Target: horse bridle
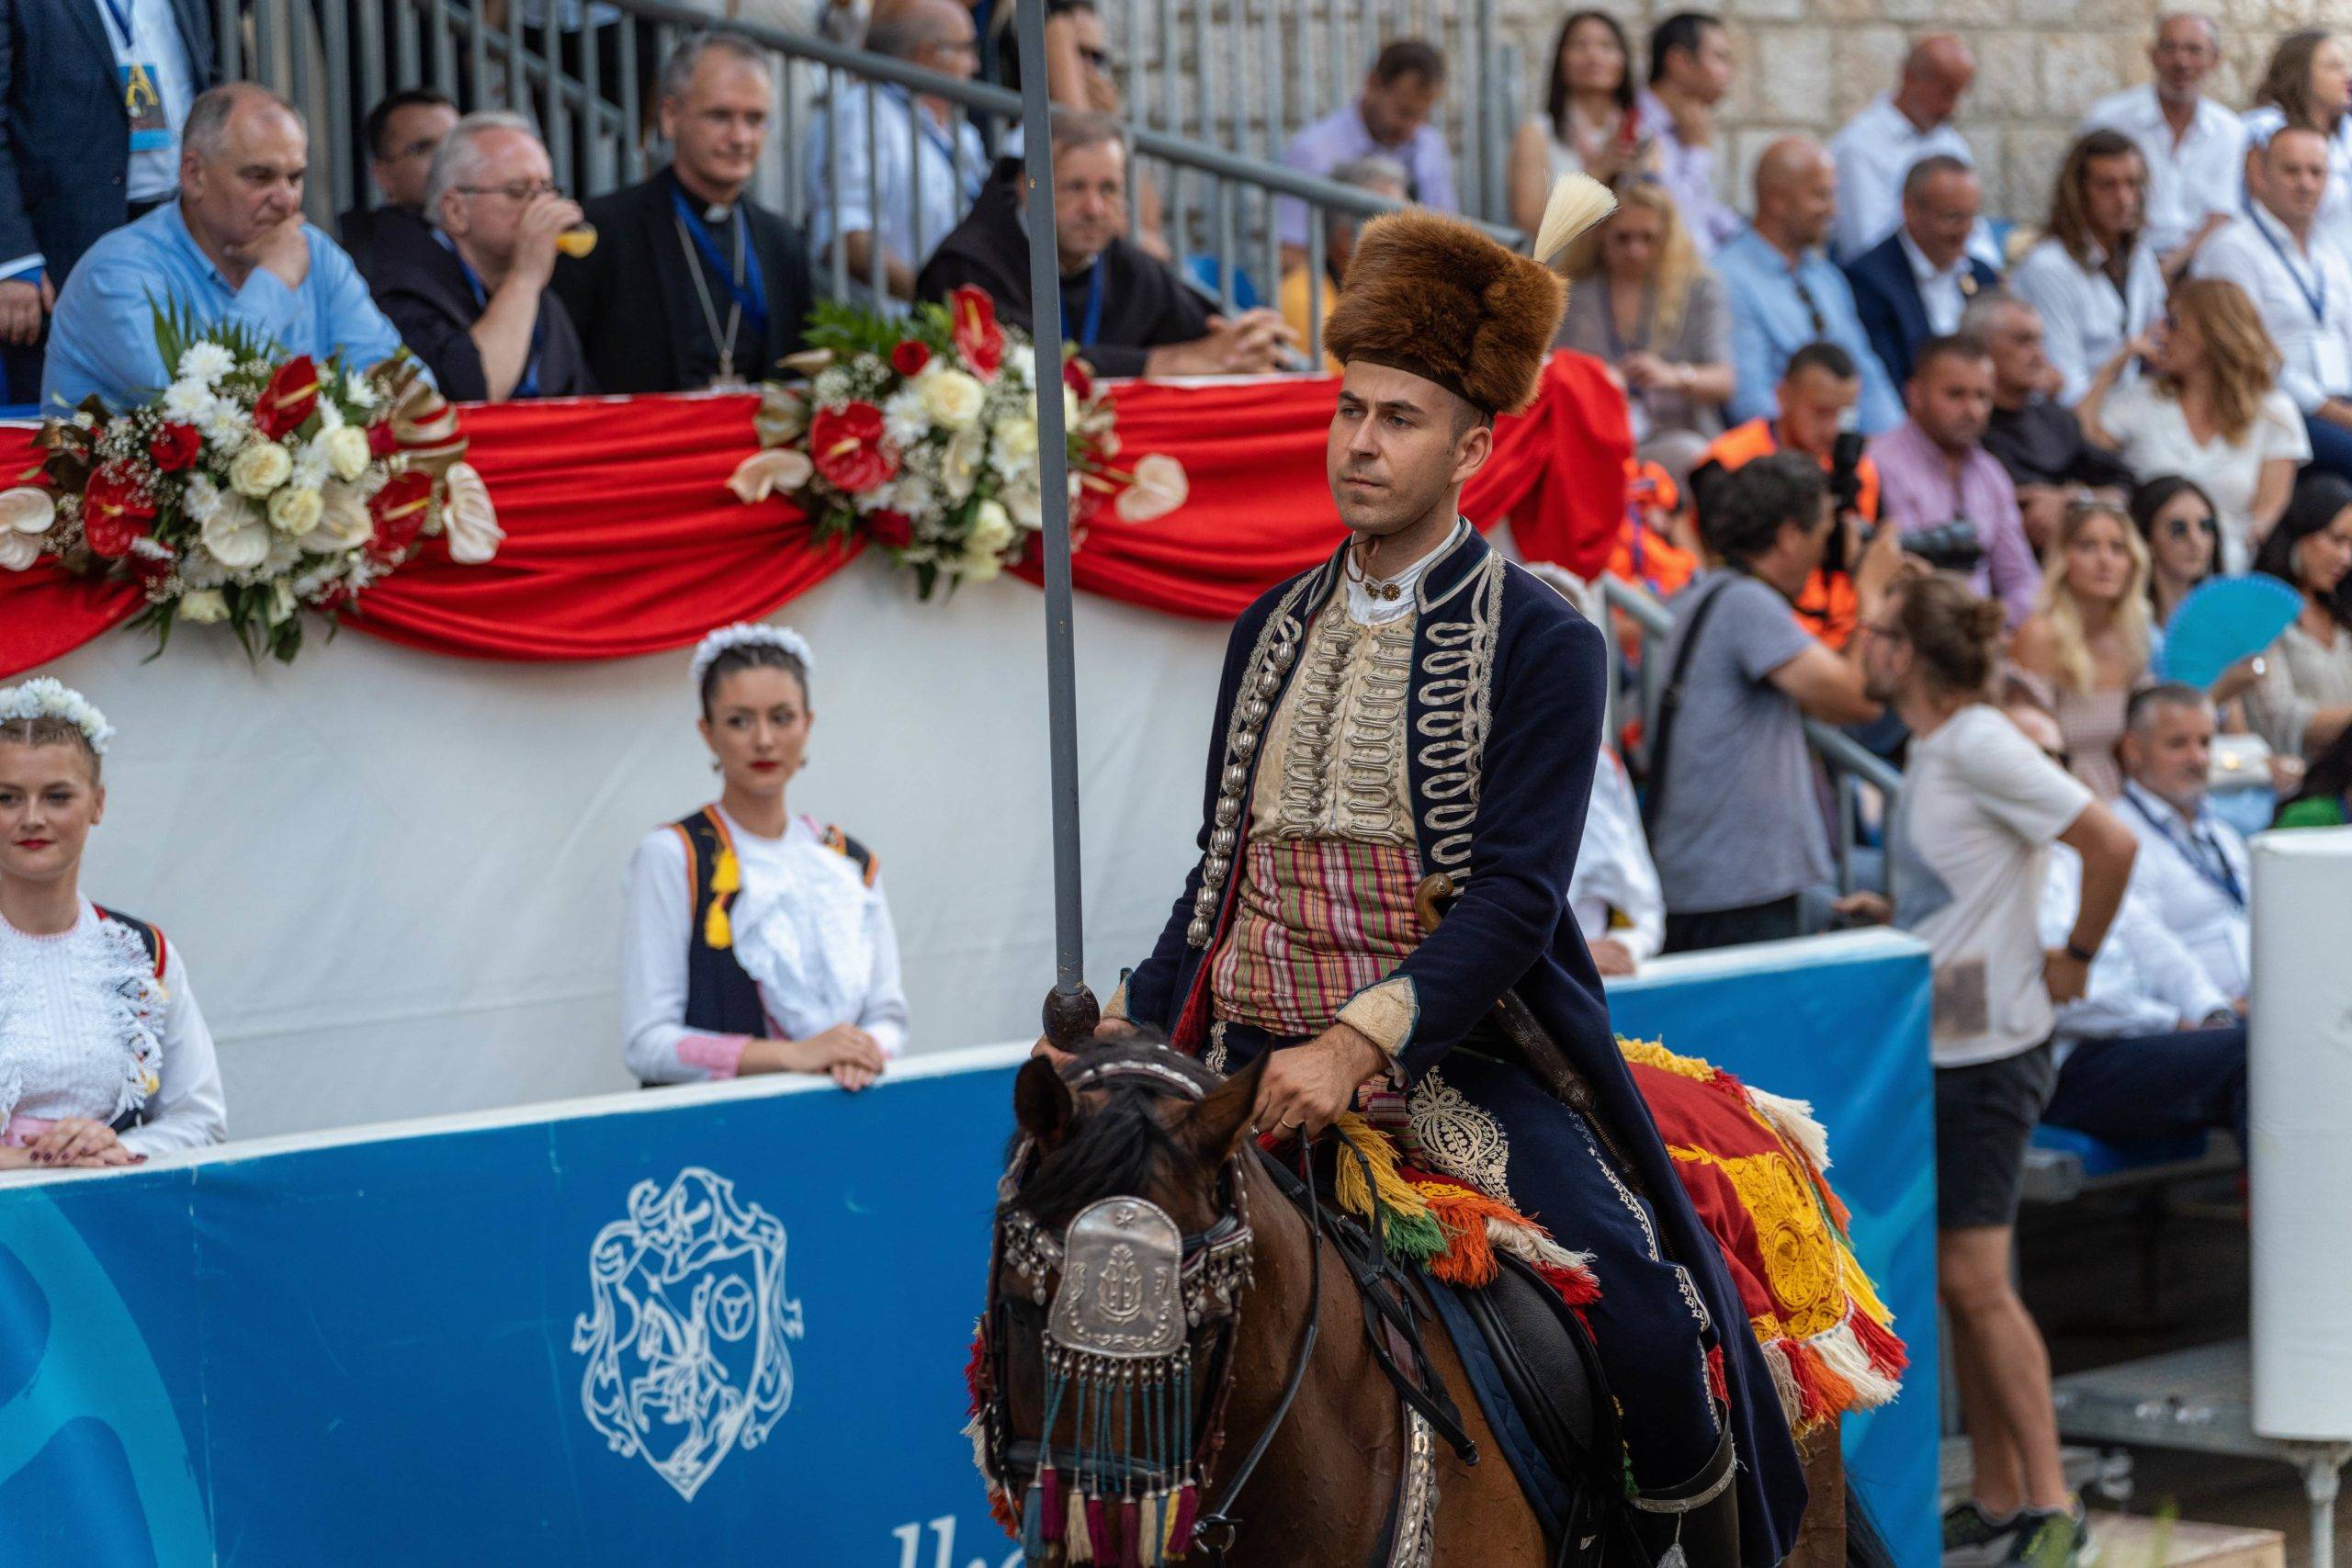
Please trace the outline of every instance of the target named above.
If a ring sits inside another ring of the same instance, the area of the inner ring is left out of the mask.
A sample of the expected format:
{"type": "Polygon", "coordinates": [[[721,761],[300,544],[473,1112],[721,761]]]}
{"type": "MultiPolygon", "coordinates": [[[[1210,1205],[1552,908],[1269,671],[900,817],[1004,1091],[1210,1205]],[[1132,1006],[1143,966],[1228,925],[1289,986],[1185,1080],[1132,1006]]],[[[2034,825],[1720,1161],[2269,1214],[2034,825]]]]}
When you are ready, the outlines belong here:
{"type": "MultiPolygon", "coordinates": [[[[989,1386],[978,1392],[981,1459],[989,1483],[1017,1500],[1023,1553],[1035,1563],[1078,1528],[1091,1530],[1092,1554],[1116,1562],[1118,1536],[1147,1540],[1136,1559],[1150,1564],[1199,1547],[1213,1562],[1223,1563],[1240,1523],[1230,1512],[1293,1406],[1313,1356],[1320,1313],[1322,1221],[1311,1181],[1305,1196],[1310,1235],[1309,1302],[1280,1399],[1241,1462],[1225,1480],[1213,1507],[1202,1507],[1201,1490],[1223,1447],[1239,1322],[1238,1295],[1251,1284],[1254,1247],[1241,1164],[1252,1149],[1245,1143],[1219,1168],[1219,1214],[1204,1231],[1183,1234],[1166,1212],[1141,1197],[1117,1194],[1088,1204],[1058,1233],[1042,1224],[1017,1201],[1035,1146],[1024,1138],[1001,1178],[983,1338],[989,1386]],[[1011,1438],[1004,1367],[1011,1303],[1001,1283],[1007,1271],[1027,1282],[1030,1303],[1049,1310],[1039,1331],[1047,1382],[1039,1437],[1033,1442],[1011,1438]],[[1069,1497],[1051,1446],[1063,1396],[1076,1391],[1069,1497]],[[1193,1340],[1206,1335],[1204,1417],[1193,1431],[1193,1340]],[[1132,1416],[1139,1404],[1147,1414],[1142,1458],[1133,1450],[1132,1416]],[[1123,1428],[1115,1447],[1108,1433],[1114,1404],[1123,1428]],[[1090,1396],[1099,1442],[1087,1434],[1090,1396]]],[[[1136,1081],[1197,1103],[1220,1081],[1199,1064],[1152,1045],[1085,1057],[1064,1075],[1070,1091],[1136,1081]]]]}

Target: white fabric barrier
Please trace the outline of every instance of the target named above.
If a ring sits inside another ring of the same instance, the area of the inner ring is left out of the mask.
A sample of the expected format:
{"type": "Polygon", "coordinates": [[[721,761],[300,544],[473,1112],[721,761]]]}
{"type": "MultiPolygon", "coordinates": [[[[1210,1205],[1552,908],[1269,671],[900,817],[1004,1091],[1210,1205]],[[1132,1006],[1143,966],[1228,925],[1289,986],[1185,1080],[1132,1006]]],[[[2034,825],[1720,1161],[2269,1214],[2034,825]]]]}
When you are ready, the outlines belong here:
{"type": "MultiPolygon", "coordinates": [[[[538,1101],[625,1088],[615,992],[623,869],[639,836],[716,795],[686,680],[687,650],[618,662],[526,665],[431,657],[356,634],[315,638],[294,665],[251,668],[229,638],[188,628],[152,664],[142,637],[115,632],[42,670],[87,693],[121,731],[108,760],[109,812],[93,837],[83,886],[93,897],[159,923],[182,949],[220,1049],[232,1136],[244,1137],[538,1101]]],[[[817,651],[809,763],[789,795],[793,809],[840,824],[876,850],[900,936],[917,1051],[1031,1034],[1054,973],[1041,597],[1019,582],[982,583],[926,605],[879,559],[864,559],[776,616],[808,634],[817,651]]],[[[1089,966],[1102,995],[1149,949],[1187,871],[1225,628],[1080,595],[1076,613],[1089,966]]]]}
{"type": "Polygon", "coordinates": [[[2252,843],[2253,962],[2249,1103],[2254,1428],[2265,1438],[2352,1441],[2352,1335],[2346,1331],[2346,1310],[2352,1298],[2352,963],[2347,963],[2347,937],[2352,937],[2352,828],[2261,834],[2252,843]]]}

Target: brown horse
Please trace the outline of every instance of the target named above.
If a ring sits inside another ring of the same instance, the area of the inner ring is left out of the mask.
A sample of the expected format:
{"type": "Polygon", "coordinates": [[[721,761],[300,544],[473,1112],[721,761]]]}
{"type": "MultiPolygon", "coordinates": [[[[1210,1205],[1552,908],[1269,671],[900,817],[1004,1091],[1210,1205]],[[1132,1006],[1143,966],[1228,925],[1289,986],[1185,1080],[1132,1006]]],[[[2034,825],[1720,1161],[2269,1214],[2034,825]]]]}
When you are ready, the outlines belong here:
{"type": "MultiPolygon", "coordinates": [[[[1469,1463],[1409,1412],[1382,1369],[1358,1294],[1332,1237],[1317,1232],[1250,1146],[1249,1121],[1264,1058],[1221,1084],[1164,1047],[1125,1047],[1084,1057],[1074,1088],[1046,1060],[1026,1063],[1014,1088],[1020,1138],[1001,1196],[999,1247],[991,1280],[992,1409],[984,1408],[993,1471],[1020,1506],[1046,1416],[1045,1303],[1060,1295],[1059,1255],[1035,1257],[1031,1236],[1062,1237],[1090,1206],[1113,1196],[1139,1199],[1163,1212],[1187,1241],[1187,1258],[1236,1215],[1248,1240],[1249,1276],[1227,1316],[1207,1295],[1186,1334],[1186,1353],[1204,1372],[1193,1385],[1200,1514],[1209,1519],[1187,1561],[1213,1560],[1222,1545],[1231,1564],[1303,1565],[1427,1562],[1499,1568],[1550,1562],[1543,1529],[1497,1447],[1453,1347],[1435,1321],[1425,1324],[1428,1368],[1484,1462],[1469,1463]],[[1246,1455],[1263,1438],[1262,1454],[1236,1495],[1226,1496],[1246,1455]],[[1304,1324],[1316,1326],[1303,1366],[1304,1324]]],[[[1067,1457],[1074,1438],[1064,1408],[1048,1447],[1067,1457]]],[[[1066,1562],[1067,1543],[1038,1552],[1037,1561],[1066,1562]]]]}

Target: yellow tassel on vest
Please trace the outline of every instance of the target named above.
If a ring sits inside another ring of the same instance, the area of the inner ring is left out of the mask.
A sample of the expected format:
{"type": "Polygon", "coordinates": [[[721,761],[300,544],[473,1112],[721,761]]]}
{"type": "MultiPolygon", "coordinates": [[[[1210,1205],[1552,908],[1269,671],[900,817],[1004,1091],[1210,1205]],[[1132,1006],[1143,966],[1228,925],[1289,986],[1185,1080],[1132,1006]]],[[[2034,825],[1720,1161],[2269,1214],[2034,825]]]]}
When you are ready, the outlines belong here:
{"type": "MultiPolygon", "coordinates": [[[[715,950],[725,950],[731,947],[731,926],[724,902],[714,901],[708,908],[703,938],[707,946],[715,950]]],[[[729,863],[722,862],[722,867],[729,863]]]]}
{"type": "Polygon", "coordinates": [[[739,861],[731,848],[722,846],[716,859],[710,886],[713,893],[723,896],[740,891],[741,885],[739,861]]]}

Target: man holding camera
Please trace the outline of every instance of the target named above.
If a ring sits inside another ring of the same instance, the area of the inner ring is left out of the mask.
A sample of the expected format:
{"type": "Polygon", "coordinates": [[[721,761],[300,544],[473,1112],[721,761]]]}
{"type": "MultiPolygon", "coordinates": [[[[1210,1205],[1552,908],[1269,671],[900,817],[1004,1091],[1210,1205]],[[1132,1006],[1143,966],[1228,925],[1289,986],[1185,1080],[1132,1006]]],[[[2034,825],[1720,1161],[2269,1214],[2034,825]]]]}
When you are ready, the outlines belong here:
{"type": "Polygon", "coordinates": [[[1995,381],[1993,360],[1983,340],[1962,333],[1931,338],[1919,346],[1906,389],[1907,420],[1870,443],[1882,484],[1883,516],[1904,532],[1905,548],[1937,569],[1964,577],[1977,594],[2002,601],[2012,630],[2029,615],[2041,586],[2041,573],[2024,533],[2014,480],[1982,444],[1994,409],[1995,381]]]}

